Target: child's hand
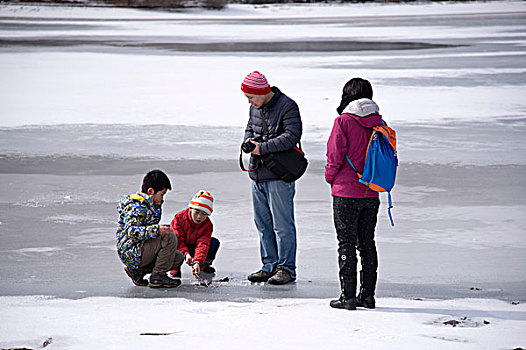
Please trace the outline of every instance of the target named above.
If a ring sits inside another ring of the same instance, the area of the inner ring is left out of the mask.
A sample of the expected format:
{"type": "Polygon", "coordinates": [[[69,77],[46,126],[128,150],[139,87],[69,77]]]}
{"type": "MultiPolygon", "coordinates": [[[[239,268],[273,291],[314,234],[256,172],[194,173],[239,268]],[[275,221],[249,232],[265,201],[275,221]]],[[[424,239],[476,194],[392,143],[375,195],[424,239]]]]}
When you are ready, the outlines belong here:
{"type": "Polygon", "coordinates": [[[171,233],[171,230],[169,225],[163,224],[161,225],[159,225],[159,234],[164,235],[171,233]]]}
{"type": "Polygon", "coordinates": [[[192,267],[192,272],[194,276],[199,277],[200,270],[200,266],[199,262],[196,262],[192,267]]]}
{"type": "Polygon", "coordinates": [[[186,254],[185,257],[185,263],[190,266],[192,266],[192,260],[193,260],[191,256],[189,255],[191,254],[186,254]]]}

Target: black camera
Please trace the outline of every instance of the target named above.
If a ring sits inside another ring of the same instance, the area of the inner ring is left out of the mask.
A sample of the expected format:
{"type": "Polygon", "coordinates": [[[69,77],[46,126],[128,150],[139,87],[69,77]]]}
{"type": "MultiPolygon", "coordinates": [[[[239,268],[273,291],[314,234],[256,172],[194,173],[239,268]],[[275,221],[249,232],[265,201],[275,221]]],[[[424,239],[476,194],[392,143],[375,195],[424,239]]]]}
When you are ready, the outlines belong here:
{"type": "Polygon", "coordinates": [[[249,139],[243,143],[242,142],[241,149],[244,153],[250,153],[255,149],[256,145],[250,141],[259,142],[266,142],[267,140],[267,135],[261,135],[263,136],[258,136],[254,138],[249,139]]]}
{"type": "Polygon", "coordinates": [[[251,139],[248,139],[248,140],[243,143],[242,142],[241,148],[244,153],[250,153],[254,150],[256,146],[255,144],[251,142],[251,139]]]}

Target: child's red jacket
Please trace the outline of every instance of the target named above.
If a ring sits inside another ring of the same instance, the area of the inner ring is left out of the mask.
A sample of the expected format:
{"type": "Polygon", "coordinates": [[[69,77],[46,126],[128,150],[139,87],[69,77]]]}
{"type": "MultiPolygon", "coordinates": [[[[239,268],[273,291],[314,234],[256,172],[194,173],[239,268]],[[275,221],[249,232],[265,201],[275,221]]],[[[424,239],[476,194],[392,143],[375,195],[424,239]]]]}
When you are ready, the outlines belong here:
{"type": "Polygon", "coordinates": [[[177,250],[181,251],[184,255],[190,252],[188,246],[195,246],[195,252],[193,256],[193,262],[199,262],[201,266],[204,264],[208,251],[213,230],[213,225],[210,219],[208,218],[202,223],[198,225],[195,224],[191,218],[190,213],[190,207],[177,213],[172,221],[170,226],[173,233],[175,233],[178,239],[178,245],[177,250]]]}

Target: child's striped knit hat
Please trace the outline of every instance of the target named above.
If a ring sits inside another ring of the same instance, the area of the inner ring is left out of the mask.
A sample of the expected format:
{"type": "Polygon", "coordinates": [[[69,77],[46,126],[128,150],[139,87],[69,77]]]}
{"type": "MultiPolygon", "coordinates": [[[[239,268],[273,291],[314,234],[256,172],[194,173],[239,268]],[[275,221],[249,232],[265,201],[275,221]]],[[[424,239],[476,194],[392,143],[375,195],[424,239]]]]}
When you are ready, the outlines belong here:
{"type": "Polygon", "coordinates": [[[196,209],[201,210],[209,215],[211,215],[213,211],[213,205],[214,199],[211,193],[203,190],[201,190],[196,193],[192,199],[189,204],[189,208],[193,208],[196,209]]]}
{"type": "Polygon", "coordinates": [[[258,95],[265,95],[271,92],[270,86],[265,76],[258,71],[254,71],[246,76],[243,81],[241,86],[241,90],[247,94],[258,95]]]}

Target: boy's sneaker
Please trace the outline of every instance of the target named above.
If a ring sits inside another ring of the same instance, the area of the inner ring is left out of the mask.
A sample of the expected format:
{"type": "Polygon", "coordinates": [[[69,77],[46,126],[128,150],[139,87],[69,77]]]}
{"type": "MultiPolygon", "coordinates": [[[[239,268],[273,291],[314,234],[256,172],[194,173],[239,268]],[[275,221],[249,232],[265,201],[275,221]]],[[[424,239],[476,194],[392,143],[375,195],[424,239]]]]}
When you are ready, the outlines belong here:
{"type": "Polygon", "coordinates": [[[273,274],[262,270],[260,270],[256,272],[251,274],[248,276],[248,280],[252,282],[265,282],[270,279],[269,278],[273,276],[273,274]]]}
{"type": "Polygon", "coordinates": [[[152,273],[150,277],[149,287],[154,288],[173,288],[179,286],[182,282],[178,279],[173,279],[167,276],[166,274],[152,273]]]}
{"type": "Polygon", "coordinates": [[[287,284],[287,283],[295,281],[295,280],[288,271],[284,269],[278,268],[276,273],[271,277],[267,280],[269,284],[280,285],[287,284]]]}
{"type": "Polygon", "coordinates": [[[181,278],[182,274],[181,276],[181,271],[179,270],[171,270],[169,273],[172,278],[181,278]]]}
{"type": "Polygon", "coordinates": [[[216,269],[213,267],[209,265],[204,265],[201,269],[202,272],[209,273],[211,274],[216,272],[216,269]]]}
{"type": "Polygon", "coordinates": [[[140,286],[146,286],[148,285],[148,281],[142,277],[144,277],[144,275],[140,273],[138,269],[130,269],[127,265],[124,269],[126,273],[130,278],[135,285],[140,286]]]}

